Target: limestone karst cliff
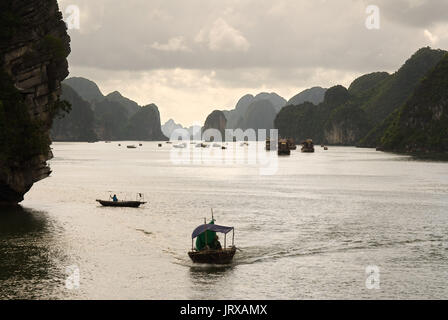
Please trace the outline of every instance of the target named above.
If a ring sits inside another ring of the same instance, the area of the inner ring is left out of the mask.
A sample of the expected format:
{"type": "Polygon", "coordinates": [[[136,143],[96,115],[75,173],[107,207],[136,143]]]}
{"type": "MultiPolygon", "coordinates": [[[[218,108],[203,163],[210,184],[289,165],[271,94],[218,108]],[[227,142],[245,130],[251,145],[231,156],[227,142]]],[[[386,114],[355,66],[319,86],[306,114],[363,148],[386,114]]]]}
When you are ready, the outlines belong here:
{"type": "MultiPolygon", "coordinates": [[[[205,135],[204,139],[207,140],[220,141],[224,141],[225,139],[225,131],[227,123],[227,120],[223,112],[219,110],[215,110],[207,117],[203,127],[202,129],[204,133],[207,129],[214,129],[220,132],[221,137],[218,137],[205,135]]],[[[208,131],[209,133],[212,131],[208,131]]]]}
{"type": "Polygon", "coordinates": [[[62,80],[68,75],[68,64],[66,58],[70,51],[70,39],[56,0],[2,0],[0,4],[0,203],[14,204],[22,201],[24,195],[34,183],[49,176],[50,172],[47,162],[52,156],[49,146],[50,142],[49,133],[53,119],[61,110],[67,109],[67,105],[59,100],[62,80]]]}

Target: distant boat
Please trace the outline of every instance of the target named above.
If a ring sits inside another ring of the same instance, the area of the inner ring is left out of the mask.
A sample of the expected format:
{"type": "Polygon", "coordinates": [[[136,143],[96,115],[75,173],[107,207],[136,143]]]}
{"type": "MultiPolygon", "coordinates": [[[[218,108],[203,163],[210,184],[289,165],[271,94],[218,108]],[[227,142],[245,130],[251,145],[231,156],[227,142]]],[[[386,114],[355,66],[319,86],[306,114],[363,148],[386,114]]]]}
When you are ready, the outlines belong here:
{"type": "Polygon", "coordinates": [[[136,208],[146,203],[147,202],[135,201],[117,201],[101,200],[97,199],[96,201],[100,203],[102,206],[111,207],[131,207],[136,208]]]}
{"type": "Polygon", "coordinates": [[[133,149],[138,148],[134,145],[127,145],[128,150],[129,149],[133,149]]]}
{"type": "Polygon", "coordinates": [[[188,255],[194,263],[217,264],[228,264],[232,261],[237,249],[234,245],[234,228],[232,227],[222,226],[214,224],[215,219],[212,219],[208,225],[206,221],[195,229],[192,234],[192,248],[188,255]],[[226,236],[232,230],[232,247],[227,248],[226,240],[227,242],[226,236]],[[224,234],[224,247],[222,247],[217,238],[215,233],[220,233],[224,234]],[[196,246],[194,246],[194,240],[196,237],[196,246]],[[210,237],[215,237],[212,239],[208,238],[210,237]]]}
{"type": "Polygon", "coordinates": [[[181,143],[179,144],[173,145],[173,148],[185,148],[187,147],[187,143],[183,142],[185,143],[181,143]]]}
{"type": "MultiPolygon", "coordinates": [[[[117,200],[117,198],[114,199],[117,201],[109,200],[105,200],[97,199],[96,201],[100,203],[102,206],[111,207],[129,207],[136,208],[142,205],[148,203],[144,201],[144,194],[142,193],[137,193],[136,198],[138,200],[132,201],[134,200],[128,201],[130,200],[117,200]]],[[[111,195],[109,195],[109,199],[113,199],[111,195]]]]}
{"type": "Polygon", "coordinates": [[[328,146],[327,148],[325,145],[324,150],[328,150],[328,146]]]}
{"type": "Polygon", "coordinates": [[[315,151],[313,141],[311,139],[307,139],[301,143],[302,145],[301,152],[306,153],[314,153],[315,151]]]}
{"type": "Polygon", "coordinates": [[[266,151],[270,151],[271,149],[271,143],[270,138],[267,138],[265,143],[265,147],[266,151]]]}
{"type": "Polygon", "coordinates": [[[295,140],[292,138],[288,138],[287,141],[288,146],[290,150],[296,150],[297,148],[296,143],[295,145],[295,140]]]}
{"type": "Polygon", "coordinates": [[[142,142],[141,144],[140,142],[139,146],[143,146],[142,142]]]}
{"type": "Polygon", "coordinates": [[[105,143],[111,143],[111,141],[105,141],[105,143]]]}
{"type": "Polygon", "coordinates": [[[159,142],[158,147],[162,147],[162,144],[160,143],[159,142]]]}
{"type": "Polygon", "coordinates": [[[277,154],[280,155],[290,155],[291,153],[290,147],[287,140],[285,139],[280,139],[278,142],[277,154]]]}
{"type": "Polygon", "coordinates": [[[172,142],[170,141],[166,141],[166,144],[172,144],[172,142]]]}
{"type": "Polygon", "coordinates": [[[198,148],[207,148],[210,146],[207,144],[203,143],[199,143],[195,146],[198,148]]]}
{"type": "Polygon", "coordinates": [[[217,143],[213,143],[213,145],[212,146],[217,148],[222,147],[221,145],[217,143]]]}

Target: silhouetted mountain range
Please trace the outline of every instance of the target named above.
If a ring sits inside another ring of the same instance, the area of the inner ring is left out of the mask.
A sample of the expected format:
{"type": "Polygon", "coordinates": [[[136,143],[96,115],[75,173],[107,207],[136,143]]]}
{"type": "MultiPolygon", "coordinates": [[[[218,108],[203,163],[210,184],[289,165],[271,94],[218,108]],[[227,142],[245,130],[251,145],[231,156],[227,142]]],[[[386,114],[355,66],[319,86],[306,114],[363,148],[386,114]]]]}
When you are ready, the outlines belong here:
{"type": "Polygon", "coordinates": [[[167,140],[161,131],[160,116],[159,111],[156,105],[152,104],[142,107],[135,102],[123,96],[117,90],[105,96],[104,96],[96,84],[88,79],[78,77],[68,79],[63,82],[62,91],[62,97],[71,104],[71,111],[63,118],[55,119],[52,129],[52,139],[55,141],[77,141],[112,140],[167,140]]]}

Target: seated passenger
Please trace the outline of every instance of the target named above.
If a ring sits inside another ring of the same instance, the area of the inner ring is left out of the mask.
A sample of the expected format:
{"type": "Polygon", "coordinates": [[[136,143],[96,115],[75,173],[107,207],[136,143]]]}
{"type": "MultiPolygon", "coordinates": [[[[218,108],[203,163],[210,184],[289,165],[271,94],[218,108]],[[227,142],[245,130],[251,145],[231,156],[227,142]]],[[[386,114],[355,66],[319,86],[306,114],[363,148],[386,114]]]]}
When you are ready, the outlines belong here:
{"type": "Polygon", "coordinates": [[[221,244],[220,244],[218,236],[215,236],[214,240],[211,246],[213,248],[211,249],[217,250],[221,250],[222,248],[221,244]]]}

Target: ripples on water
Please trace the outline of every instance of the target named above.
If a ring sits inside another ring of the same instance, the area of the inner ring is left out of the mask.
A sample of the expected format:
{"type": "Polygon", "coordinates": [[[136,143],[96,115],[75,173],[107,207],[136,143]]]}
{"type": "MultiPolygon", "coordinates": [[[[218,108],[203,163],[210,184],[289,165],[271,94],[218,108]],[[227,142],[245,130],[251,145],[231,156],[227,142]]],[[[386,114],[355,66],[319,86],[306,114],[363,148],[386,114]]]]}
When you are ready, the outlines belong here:
{"type": "Polygon", "coordinates": [[[57,238],[63,232],[50,222],[44,212],[18,207],[2,207],[0,217],[0,281],[1,285],[0,296],[3,299],[20,297],[25,299],[42,298],[55,298],[65,296],[61,288],[64,283],[64,271],[61,267],[64,263],[64,253],[60,251],[57,238]]]}
{"type": "Polygon", "coordinates": [[[258,167],[239,164],[226,165],[209,164],[203,165],[173,164],[169,159],[170,146],[157,147],[157,143],[145,143],[142,148],[128,150],[115,144],[92,144],[62,143],[53,145],[56,158],[51,163],[53,176],[35,185],[23,204],[25,208],[1,209],[0,220],[0,297],[5,298],[20,298],[207,299],[295,299],[346,298],[350,299],[409,298],[448,298],[448,164],[440,162],[409,161],[411,158],[361,149],[332,147],[327,153],[319,149],[312,155],[293,152],[291,157],[279,158],[279,169],[276,175],[260,177],[258,167]],[[224,266],[194,265],[186,255],[191,246],[190,232],[208,216],[212,206],[218,223],[236,226],[235,243],[240,248],[232,264],[224,266]],[[108,190],[145,193],[148,204],[138,209],[98,207],[94,200],[105,196],[108,190]],[[365,267],[376,264],[380,269],[380,290],[367,290],[365,284],[366,278],[365,267]],[[80,287],[72,291],[64,286],[69,265],[80,269],[80,287]]]}

